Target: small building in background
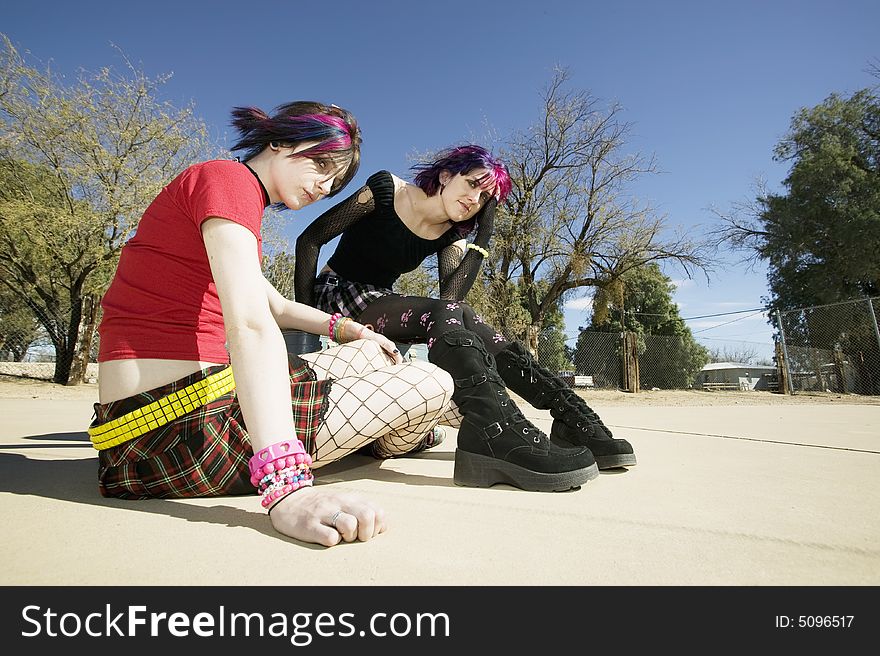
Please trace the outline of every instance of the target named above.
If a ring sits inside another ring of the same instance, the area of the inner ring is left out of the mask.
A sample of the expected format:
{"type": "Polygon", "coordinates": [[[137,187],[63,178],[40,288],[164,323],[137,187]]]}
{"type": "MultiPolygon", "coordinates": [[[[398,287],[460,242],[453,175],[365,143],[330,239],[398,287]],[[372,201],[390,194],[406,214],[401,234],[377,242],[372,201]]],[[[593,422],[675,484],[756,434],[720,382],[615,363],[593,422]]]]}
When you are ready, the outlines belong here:
{"type": "Polygon", "coordinates": [[[745,363],[729,362],[718,362],[705,365],[697,375],[693,384],[693,388],[715,389],[763,390],[767,391],[775,388],[777,367],[770,365],[754,365],[745,363]]]}

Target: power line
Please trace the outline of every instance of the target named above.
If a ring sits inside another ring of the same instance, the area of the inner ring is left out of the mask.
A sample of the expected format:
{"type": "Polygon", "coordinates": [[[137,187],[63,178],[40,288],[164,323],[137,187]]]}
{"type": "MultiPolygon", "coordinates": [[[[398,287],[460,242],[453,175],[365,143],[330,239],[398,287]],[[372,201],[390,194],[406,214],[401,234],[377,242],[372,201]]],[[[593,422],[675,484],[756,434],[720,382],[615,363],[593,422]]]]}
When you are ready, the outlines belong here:
{"type": "Polygon", "coordinates": [[[755,308],[747,310],[714,314],[697,316],[695,317],[684,318],[683,321],[686,321],[704,318],[708,318],[720,316],[726,316],[736,314],[741,314],[751,312],[764,312],[770,308],[762,307],[764,308],[755,308]]]}
{"type": "Polygon", "coordinates": [[[695,334],[711,330],[743,320],[756,316],[764,311],[762,307],[758,312],[748,316],[739,318],[713,326],[696,331],[693,331],[693,334],[695,334]]]}
{"type": "MultiPolygon", "coordinates": [[[[686,321],[703,318],[708,318],[720,316],[726,316],[735,314],[739,314],[758,311],[764,311],[771,308],[753,308],[753,309],[731,312],[721,313],[685,318],[681,320],[686,321]]],[[[651,313],[633,312],[627,311],[627,314],[634,316],[647,316],[670,317],[669,313],[651,313]]]]}
{"type": "Polygon", "coordinates": [[[749,341],[741,339],[728,337],[729,338],[720,338],[702,337],[702,336],[696,339],[710,341],[734,342],[738,343],[763,346],[772,346],[772,342],[759,342],[749,341]]]}

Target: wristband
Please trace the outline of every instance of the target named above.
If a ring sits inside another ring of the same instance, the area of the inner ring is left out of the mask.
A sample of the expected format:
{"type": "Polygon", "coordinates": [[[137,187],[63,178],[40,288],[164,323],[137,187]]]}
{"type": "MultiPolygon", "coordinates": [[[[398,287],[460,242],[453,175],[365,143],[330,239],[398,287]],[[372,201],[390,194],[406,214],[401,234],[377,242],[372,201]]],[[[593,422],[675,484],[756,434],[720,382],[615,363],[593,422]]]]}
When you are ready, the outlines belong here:
{"type": "Polygon", "coordinates": [[[262,478],[279,470],[303,464],[311,466],[312,460],[301,441],[297,438],[277,443],[264,448],[255,453],[250,459],[248,463],[252,484],[257,488],[262,478]]]}
{"type": "Polygon", "coordinates": [[[467,243],[467,249],[471,249],[476,251],[483,255],[484,257],[488,257],[489,254],[487,250],[477,245],[472,243],[467,243]]]}
{"type": "Polygon", "coordinates": [[[341,317],[336,323],[334,329],[335,340],[338,344],[342,344],[352,340],[345,340],[345,326],[353,320],[349,317],[341,317]]]}

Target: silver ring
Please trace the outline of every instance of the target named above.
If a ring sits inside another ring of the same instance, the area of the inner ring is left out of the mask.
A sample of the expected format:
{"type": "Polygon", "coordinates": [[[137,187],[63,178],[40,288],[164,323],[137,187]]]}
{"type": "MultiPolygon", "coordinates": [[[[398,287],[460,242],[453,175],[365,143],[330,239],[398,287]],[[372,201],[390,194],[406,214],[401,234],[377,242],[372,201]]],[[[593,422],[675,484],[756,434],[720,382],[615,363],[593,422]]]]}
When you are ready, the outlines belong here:
{"type": "Polygon", "coordinates": [[[336,523],[337,523],[338,517],[342,512],[341,508],[340,510],[336,511],[331,518],[330,522],[331,526],[335,529],[337,528],[336,523]]]}

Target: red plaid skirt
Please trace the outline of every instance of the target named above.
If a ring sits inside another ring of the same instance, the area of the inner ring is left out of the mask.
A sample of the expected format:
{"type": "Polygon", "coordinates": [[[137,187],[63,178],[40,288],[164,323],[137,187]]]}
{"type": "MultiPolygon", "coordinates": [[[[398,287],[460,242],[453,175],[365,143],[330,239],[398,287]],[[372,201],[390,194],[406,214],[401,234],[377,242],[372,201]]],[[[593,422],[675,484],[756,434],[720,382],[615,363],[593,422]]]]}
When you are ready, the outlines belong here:
{"type": "MultiPolygon", "coordinates": [[[[230,392],[168,424],[114,447],[99,451],[99,488],[102,496],[129,499],[218,496],[257,493],[249,479],[248,460],[254,454],[235,393],[230,392]]],[[[322,425],[327,408],[331,380],[316,380],[313,371],[300,359],[301,365],[290,370],[293,414],[297,436],[314,457],[315,451],[315,435],[322,425]]],[[[100,425],[157,400],[222,370],[223,366],[214,366],[155,389],[107,404],[95,404],[95,418],[92,427],[100,425]]]]}

